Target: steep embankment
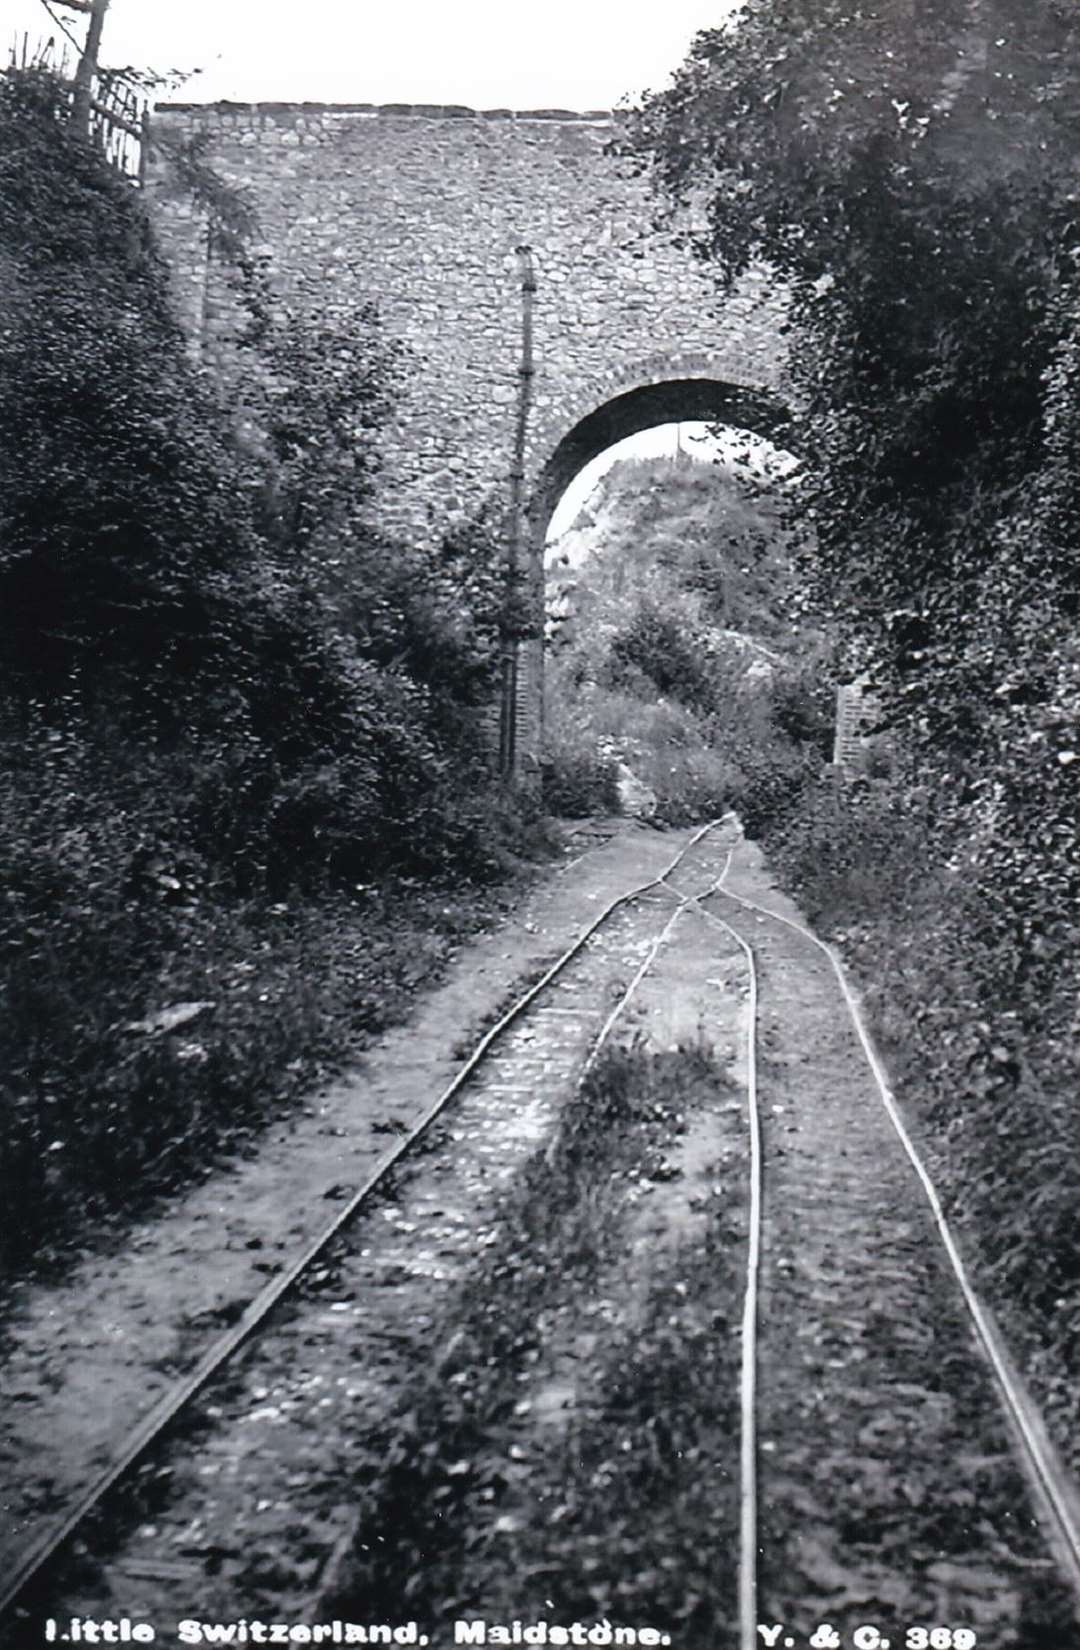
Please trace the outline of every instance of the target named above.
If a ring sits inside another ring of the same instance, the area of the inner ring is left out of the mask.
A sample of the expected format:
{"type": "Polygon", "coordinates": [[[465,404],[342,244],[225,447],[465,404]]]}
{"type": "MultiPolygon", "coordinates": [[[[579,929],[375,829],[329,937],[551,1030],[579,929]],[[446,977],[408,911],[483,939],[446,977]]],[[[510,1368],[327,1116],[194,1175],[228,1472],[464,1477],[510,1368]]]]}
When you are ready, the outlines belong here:
{"type": "Polygon", "coordinates": [[[251,319],[230,395],[193,370],[139,196],[67,122],[68,93],[43,71],[0,74],[0,258],[6,303],[0,341],[0,1143],[8,1218],[0,1235],[0,1280],[100,1235],[116,1220],[202,1174],[220,1151],[247,1151],[254,1133],[352,1040],[388,1022],[407,995],[440,968],[534,828],[496,786],[484,749],[497,682],[499,589],[491,543],[480,527],[424,548],[385,540],[373,483],[373,441],[400,382],[398,355],[367,309],[301,325],[246,264],[233,271],[251,319]]]}
{"type": "Polygon", "coordinates": [[[691,819],[763,794],[829,753],[833,696],[811,664],[823,654],[822,640],[799,625],[795,600],[795,545],[784,525],[784,484],[745,481],[720,466],[650,459],[613,465],[572,527],[552,546],[549,558],[547,777],[551,806],[569,813],[611,805],[617,788],[622,806],[673,821],[691,819]]]}
{"type": "Polygon", "coordinates": [[[555,639],[575,633],[599,604],[619,616],[619,603],[636,594],[677,592],[697,598],[698,618],[719,629],[736,632],[770,650],[781,651],[790,643],[793,542],[783,523],[785,496],[782,484],[747,481],[720,465],[666,459],[622,460],[606,473],[569,529],[548,547],[549,610],[555,639]]]}

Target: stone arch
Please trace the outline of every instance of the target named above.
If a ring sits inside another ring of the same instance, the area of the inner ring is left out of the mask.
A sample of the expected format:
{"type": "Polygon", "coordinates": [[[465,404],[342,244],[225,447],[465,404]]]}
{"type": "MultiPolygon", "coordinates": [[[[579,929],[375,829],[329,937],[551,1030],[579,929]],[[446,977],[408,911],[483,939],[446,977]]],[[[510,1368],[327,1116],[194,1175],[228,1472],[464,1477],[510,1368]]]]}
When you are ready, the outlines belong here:
{"type": "MultiPolygon", "coordinates": [[[[601,112],[480,110],[427,105],[268,104],[157,105],[153,133],[200,141],[208,164],[244,189],[259,218],[261,244],[271,260],[274,288],[315,325],[348,323],[358,304],[377,301],[385,332],[409,351],[409,369],[381,449],[379,512],[388,531],[424,539],[469,519],[487,498],[512,499],[514,559],[541,569],[544,533],[558,492],[590,458],[621,437],[672,418],[721,418],[771,434],[778,414],[768,390],[786,385],[789,300],[785,286],[765,267],[752,268],[729,289],[719,287],[710,268],[689,257],[676,224],[656,229],[649,180],[611,152],[618,118],[601,112]],[[512,250],[528,240],[536,263],[532,359],[525,364],[521,272],[512,250]]],[[[144,186],[193,352],[210,370],[227,373],[243,318],[226,270],[210,254],[206,216],[175,186],[163,141],[149,146],[144,186]]],[[[512,754],[538,748],[522,723],[540,695],[509,668],[501,727],[512,754]]]]}
{"type": "Polygon", "coordinates": [[[788,434],[791,412],[775,390],[735,379],[705,354],[657,357],[613,373],[542,422],[533,445],[536,456],[535,478],[529,501],[530,541],[540,555],[553,510],[566,487],[590,461],[624,438],[665,423],[695,421],[727,423],[783,443],[788,434]]]}
{"type": "MultiPolygon", "coordinates": [[[[542,637],[544,600],[544,549],[548,525],[560,497],[575,476],[593,459],[621,440],[664,423],[699,421],[728,423],[792,448],[791,410],[777,390],[732,377],[729,361],[724,367],[704,353],[653,357],[632,367],[622,366],[538,422],[531,449],[534,455],[533,479],[526,507],[532,598],[535,605],[537,638],[542,637]]],[[[526,643],[518,680],[517,743],[528,769],[538,760],[543,742],[543,642],[539,639],[526,643]]]]}

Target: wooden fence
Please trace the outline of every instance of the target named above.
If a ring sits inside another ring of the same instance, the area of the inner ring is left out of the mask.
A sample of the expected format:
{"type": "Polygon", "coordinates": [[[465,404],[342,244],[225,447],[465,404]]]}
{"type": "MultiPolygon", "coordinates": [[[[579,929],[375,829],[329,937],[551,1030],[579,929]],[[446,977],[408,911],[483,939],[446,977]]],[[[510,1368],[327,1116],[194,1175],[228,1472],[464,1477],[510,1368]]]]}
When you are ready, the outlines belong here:
{"type": "MultiPolygon", "coordinates": [[[[141,175],[143,136],[148,99],[143,91],[121,71],[103,69],[95,74],[91,91],[90,131],[92,140],[100,146],[111,165],[122,175],[138,181],[141,175]]],[[[56,41],[55,37],[33,40],[25,33],[11,44],[8,67],[15,70],[42,70],[50,74],[72,94],[74,85],[74,62],[71,48],[66,40],[56,41]]]]}

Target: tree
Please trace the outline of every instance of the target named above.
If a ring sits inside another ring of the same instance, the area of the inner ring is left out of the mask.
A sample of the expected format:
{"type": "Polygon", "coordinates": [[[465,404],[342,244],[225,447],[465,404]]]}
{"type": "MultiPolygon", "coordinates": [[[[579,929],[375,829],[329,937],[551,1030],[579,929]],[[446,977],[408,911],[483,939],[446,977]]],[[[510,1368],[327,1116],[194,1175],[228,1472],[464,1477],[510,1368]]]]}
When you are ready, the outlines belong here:
{"type": "Polygon", "coordinates": [[[430,865],[470,856],[490,871],[483,768],[495,645],[483,526],[457,543],[419,547],[389,543],[375,518],[371,487],[376,439],[396,382],[398,354],[367,311],[342,315],[340,327],[273,297],[254,303],[246,382],[231,400],[191,363],[139,195],[74,128],[66,88],[46,72],[0,75],[0,265],[7,301],[0,336],[0,684],[6,723],[44,724],[80,744],[99,723],[143,762],[161,758],[189,767],[174,826],[239,884],[332,876],[354,881],[381,865],[430,865]]]}
{"type": "Polygon", "coordinates": [[[135,193],[65,119],[66,89],[45,73],[29,72],[0,78],[0,253],[5,273],[5,326],[0,337],[0,620],[6,670],[42,681],[64,679],[76,664],[87,675],[136,659],[168,677],[170,656],[207,638],[216,591],[255,555],[248,484],[220,410],[188,363],[182,337],[170,309],[167,280],[135,193]]]}
{"type": "MultiPolygon", "coordinates": [[[[626,147],[675,200],[694,198],[705,225],[696,247],[728,279],[755,257],[769,261],[794,292],[793,367],[813,460],[799,496],[817,537],[805,576],[852,664],[872,670],[911,768],[895,781],[900,809],[929,820],[917,842],[942,899],[916,930],[920,981],[942,960],[955,999],[943,1005],[941,1050],[929,1068],[929,1088],[946,1093],[943,1116],[973,1093],[979,1128],[1004,1139],[994,1121],[1008,1101],[1017,1131],[1038,1141],[1047,1161],[1075,1134],[1075,1033],[1080,865],[1076,828],[1080,766],[1080,250],[1076,214],[1080,102],[1080,14],[1070,0],[749,0],[729,26],[700,35],[669,90],[649,98],[630,120],[626,147]]],[[[891,906],[887,863],[878,905],[855,896],[842,925],[885,919],[903,939],[914,919],[910,893],[891,906]]],[[[864,852],[857,793],[831,831],[840,854],[864,852]]],[[[1047,1275],[1075,1280],[1075,1236],[1062,1241],[1047,1275]]]]}
{"type": "Polygon", "coordinates": [[[999,662],[984,646],[989,602],[1000,631],[1023,592],[1063,590],[1076,578],[1076,518],[1051,542],[1042,534],[1004,532],[1048,460],[1046,382],[1059,347],[1062,296],[1074,258],[1075,163],[1080,102],[1080,18],[1064,0],[896,0],[888,6],[856,7],[843,0],[751,0],[726,27],[701,34],[670,89],[648,99],[633,119],[627,144],[671,196],[704,201],[707,226],[697,245],[729,277],[760,256],[788,278],[796,299],[795,363],[819,461],[815,485],[804,494],[819,541],[811,573],[821,604],[893,691],[894,711],[933,739],[967,747],[987,732],[983,709],[1000,685],[999,662]]]}

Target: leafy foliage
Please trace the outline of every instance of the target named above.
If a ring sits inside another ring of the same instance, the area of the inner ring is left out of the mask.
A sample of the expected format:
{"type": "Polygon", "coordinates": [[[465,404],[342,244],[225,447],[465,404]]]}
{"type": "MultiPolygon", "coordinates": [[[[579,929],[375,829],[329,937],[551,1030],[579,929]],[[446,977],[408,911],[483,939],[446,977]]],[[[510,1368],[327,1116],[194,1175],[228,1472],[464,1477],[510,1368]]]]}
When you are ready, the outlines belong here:
{"type": "Polygon", "coordinates": [[[53,83],[43,74],[6,75],[0,83],[0,247],[8,303],[0,343],[0,601],[6,672],[52,682],[74,670],[94,671],[107,660],[158,679],[180,673],[206,653],[228,569],[250,557],[253,547],[242,474],[218,428],[202,386],[188,368],[150,236],[125,184],[57,116],[53,83]]]}
{"type": "MultiPolygon", "coordinates": [[[[547,734],[550,796],[590,798],[585,776],[604,763],[612,781],[635,776],[655,799],[655,817],[678,824],[715,816],[735,804],[754,817],[779,805],[803,774],[831,753],[833,694],[824,675],[796,665],[757,639],[780,631],[792,580],[786,542],[767,488],[756,497],[717,469],[640,461],[613,466],[595,501],[570,533],[584,559],[564,574],[557,561],[549,573],[556,615],[549,660],[547,734]]],[[[802,643],[812,656],[820,644],[806,632],[802,643]]]]}
{"type": "MultiPolygon", "coordinates": [[[[816,536],[802,569],[853,670],[868,670],[884,699],[901,760],[891,785],[836,794],[810,789],[772,840],[797,888],[823,919],[852,934],[868,976],[888,978],[877,1000],[916,1093],[929,1092],[931,1120],[946,1131],[966,1210],[1029,1343],[1067,1360],[1075,1354],[1080,1288],[1074,1239],[1075,1041],[1080,873],[1076,831],[1080,737],[1076,621],[1080,598],[1077,251],[1075,201],[1080,15],[1063,0],[912,0],[870,9],[835,0],[749,0],[726,28],[701,34],[670,89],[647,100],[632,121],[627,143],[671,197],[697,202],[697,249],[726,277],[763,258],[792,293],[792,381],[816,467],[800,497],[816,536]]],[[[1076,1433],[1075,1405],[1069,1401],[1062,1431],[1076,1433]]]]}
{"type": "Polygon", "coordinates": [[[926,737],[965,744],[983,735],[982,708],[1001,681],[985,630],[1001,635],[1031,599],[1076,583],[1076,545],[1031,532],[1024,492],[1046,464],[1053,411],[1047,396],[1070,307],[1078,22],[1073,9],[1054,0],[932,4],[917,0],[870,13],[835,0],[752,0],[725,29],[702,34],[671,89],[647,101],[628,141],[673,195],[697,198],[708,225],[697,246],[729,276],[762,257],[790,284],[797,323],[793,372],[818,464],[804,503],[817,535],[807,566],[822,610],[847,634],[853,660],[870,664],[895,697],[894,713],[926,737]]]}
{"type": "MultiPolygon", "coordinates": [[[[227,396],[190,363],[140,198],[68,124],[66,98],[45,72],[0,76],[0,266],[6,297],[0,340],[0,989],[3,1031],[0,1137],[25,1191],[9,1222],[9,1256],[24,1256],[47,1221],[58,1234],[84,1204],[97,1214],[189,1175],[217,1143],[255,1126],[328,1048],[394,1012],[409,964],[427,953],[410,919],[382,935],[371,889],[405,887],[404,907],[424,906],[423,886],[453,878],[480,885],[505,876],[538,838],[529,807],[497,793],[486,755],[501,605],[494,570],[498,521],[481,520],[426,548],[389,543],[372,516],[377,438],[404,364],[369,310],[307,324],[241,261],[251,326],[227,396]],[[177,1038],[124,1032],[173,1001],[213,1001],[189,1059],[177,1038]],[[365,935],[349,988],[318,948],[318,912],[365,935]],[[270,980],[263,994],[248,992],[245,947],[270,980]]],[[[244,204],[218,200],[214,210],[241,247],[244,204]]],[[[201,172],[190,187],[209,210],[217,182],[201,172]]]]}
{"type": "Polygon", "coordinates": [[[677,618],[661,611],[650,603],[643,603],[631,617],[628,624],[612,638],[609,669],[613,685],[618,685],[639,672],[649,679],[661,695],[672,697],[691,709],[704,710],[713,702],[716,690],[715,672],[709,670],[709,659],[684,632],[677,618]]]}
{"type": "MultiPolygon", "coordinates": [[[[399,1015],[411,992],[438,973],[450,949],[484,912],[486,900],[473,886],[453,891],[428,882],[365,878],[363,889],[294,886],[238,891],[229,835],[240,808],[226,786],[229,773],[212,767],[204,751],[133,749],[107,721],[35,713],[0,744],[0,992],[0,1130],[6,1215],[0,1247],[0,1277],[31,1259],[47,1266],[73,1234],[91,1238],[119,1212],[128,1214],[208,1168],[221,1151],[248,1151],[259,1129],[349,1048],[399,1015]],[[170,1030],[167,1010],[195,1010],[170,1030]]],[[[269,794],[280,849],[306,799],[269,794]]]]}

